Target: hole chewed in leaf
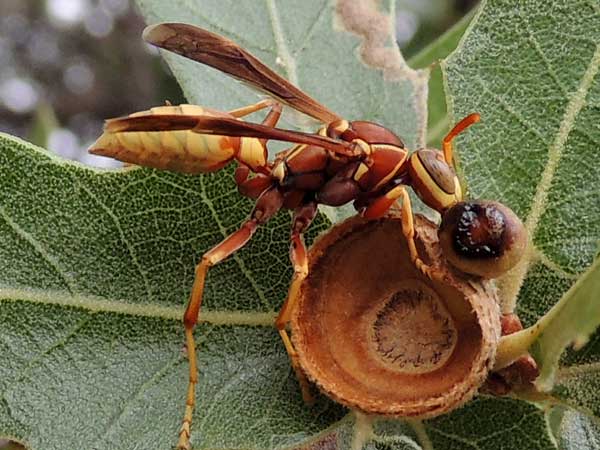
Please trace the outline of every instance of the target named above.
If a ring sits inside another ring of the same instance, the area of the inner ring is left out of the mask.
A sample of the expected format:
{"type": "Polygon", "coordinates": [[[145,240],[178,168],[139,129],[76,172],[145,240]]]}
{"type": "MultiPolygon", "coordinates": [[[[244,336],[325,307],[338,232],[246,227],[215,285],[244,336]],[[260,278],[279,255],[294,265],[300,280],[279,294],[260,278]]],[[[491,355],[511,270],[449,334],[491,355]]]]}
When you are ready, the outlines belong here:
{"type": "Polygon", "coordinates": [[[359,51],[362,62],[366,65],[382,71],[385,79],[389,81],[398,81],[407,80],[412,84],[414,91],[414,98],[415,112],[418,116],[419,130],[418,146],[423,147],[426,139],[428,83],[429,79],[429,70],[414,70],[409,67],[399,49],[395,40],[394,21],[391,15],[378,10],[378,2],[371,0],[358,1],[350,0],[337,0],[335,4],[336,14],[336,19],[343,29],[360,37],[362,41],[359,51]]]}
{"type": "Polygon", "coordinates": [[[341,22],[346,30],[359,36],[363,39],[360,49],[360,55],[365,64],[383,70],[386,77],[390,79],[401,78],[409,78],[418,79],[418,72],[409,68],[397,47],[391,45],[393,37],[393,23],[390,16],[379,11],[376,2],[370,1],[337,0],[336,5],[336,11],[341,22]]]}

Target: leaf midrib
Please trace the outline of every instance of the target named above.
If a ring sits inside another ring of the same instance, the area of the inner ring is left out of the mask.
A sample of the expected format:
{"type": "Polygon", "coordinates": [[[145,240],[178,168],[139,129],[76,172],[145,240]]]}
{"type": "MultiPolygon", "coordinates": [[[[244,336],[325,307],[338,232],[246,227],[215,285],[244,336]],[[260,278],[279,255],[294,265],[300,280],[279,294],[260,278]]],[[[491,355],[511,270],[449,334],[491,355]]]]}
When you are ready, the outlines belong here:
{"type": "MultiPolygon", "coordinates": [[[[162,306],[154,304],[142,303],[137,304],[103,298],[98,296],[76,294],[72,295],[64,291],[38,291],[26,289],[0,288],[0,302],[25,302],[37,304],[44,304],[82,309],[94,313],[114,313],[138,317],[159,318],[171,321],[181,321],[184,311],[184,307],[168,306],[162,306]]],[[[203,308],[200,315],[199,321],[216,325],[240,325],[273,327],[276,316],[275,312],[211,310],[203,308]]]]}

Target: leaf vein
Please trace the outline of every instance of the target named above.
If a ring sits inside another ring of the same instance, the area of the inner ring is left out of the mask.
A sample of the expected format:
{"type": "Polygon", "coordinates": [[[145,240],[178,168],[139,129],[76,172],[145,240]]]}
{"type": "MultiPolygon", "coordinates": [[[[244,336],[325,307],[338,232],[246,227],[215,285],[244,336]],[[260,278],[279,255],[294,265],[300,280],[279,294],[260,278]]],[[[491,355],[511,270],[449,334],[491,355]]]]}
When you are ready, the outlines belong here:
{"type": "Polygon", "coordinates": [[[259,50],[272,53],[272,49],[257,46],[251,43],[241,34],[235,32],[235,30],[227,29],[217,23],[201,13],[201,8],[198,8],[197,4],[185,4],[177,6],[184,6],[189,12],[189,17],[196,17],[200,19],[217,33],[224,36],[227,36],[231,39],[235,39],[236,43],[244,48],[253,47],[259,50]]]}
{"type": "Polygon", "coordinates": [[[484,83],[484,81],[477,77],[474,77],[475,82],[477,82],[484,91],[490,95],[493,99],[497,101],[504,110],[510,114],[522,125],[525,130],[529,131],[539,138],[542,143],[545,143],[545,138],[544,134],[535,128],[507,103],[504,98],[493,91],[484,83]]]}
{"type": "Polygon", "coordinates": [[[48,252],[39,241],[34,238],[33,235],[22,228],[13,220],[2,206],[0,206],[0,216],[5,222],[15,233],[19,237],[29,244],[49,265],[59,276],[66,286],[70,294],[74,295],[76,291],[76,287],[71,277],[60,265],[57,259],[48,252]]]}
{"type": "Polygon", "coordinates": [[[545,266],[561,278],[575,281],[580,277],[576,274],[569,273],[557,264],[545,253],[539,248],[534,245],[532,250],[534,253],[532,257],[532,263],[534,259],[536,259],[545,266]]]}
{"type": "Polygon", "coordinates": [[[90,317],[85,317],[77,323],[61,337],[57,339],[49,345],[46,348],[27,360],[27,363],[21,372],[19,376],[6,386],[2,391],[2,397],[5,398],[7,392],[17,383],[25,379],[30,369],[38,362],[57,348],[65,343],[79,331],[90,321],[90,317]]]}
{"type": "Polygon", "coordinates": [[[323,1],[314,21],[310,24],[307,30],[301,43],[297,46],[295,50],[291,51],[295,59],[304,49],[306,44],[312,37],[316,29],[317,24],[319,24],[321,18],[325,17],[324,11],[326,7],[330,4],[328,0],[323,1]]]}
{"type": "Polygon", "coordinates": [[[534,49],[538,54],[546,67],[551,77],[560,90],[562,94],[566,97],[568,97],[568,93],[565,87],[561,82],[557,75],[557,74],[542,48],[539,40],[531,30],[531,26],[530,22],[526,16],[519,14],[520,19],[521,18],[524,25],[529,36],[529,39],[534,49]]]}
{"type": "Polygon", "coordinates": [[[572,377],[576,377],[580,375],[596,374],[600,374],[600,362],[594,362],[592,363],[582,364],[571,366],[564,366],[559,369],[557,373],[557,382],[563,381],[568,379],[572,377]]]}
{"type": "Polygon", "coordinates": [[[277,54],[281,61],[285,69],[288,78],[291,83],[299,87],[296,63],[294,58],[287,47],[276,4],[274,0],[266,0],[267,5],[269,12],[269,16],[277,50],[277,54]]]}
{"type": "Polygon", "coordinates": [[[276,410],[273,416],[271,414],[277,403],[277,397],[285,392],[288,379],[290,375],[293,371],[290,363],[288,369],[284,375],[278,377],[277,385],[272,387],[269,393],[272,400],[267,403],[268,405],[265,409],[260,418],[257,419],[252,425],[247,427],[244,434],[249,437],[252,436],[255,430],[259,430],[263,423],[268,423],[271,418],[277,416],[277,412],[276,410]]]}
{"type": "Polygon", "coordinates": [[[437,433],[447,438],[452,439],[459,442],[469,446],[477,450],[481,450],[480,446],[476,443],[469,440],[461,436],[455,434],[440,430],[440,429],[432,425],[428,425],[428,429],[429,428],[435,433],[437,433]]]}
{"type": "MultiPolygon", "coordinates": [[[[37,304],[44,304],[82,309],[93,313],[97,312],[122,314],[141,317],[152,317],[180,321],[184,311],[184,307],[164,306],[143,303],[139,304],[126,303],[121,301],[109,300],[99,297],[78,295],[66,296],[61,292],[23,290],[0,288],[0,302],[27,302],[37,304]]],[[[247,312],[220,310],[212,310],[203,309],[200,314],[199,321],[218,325],[234,325],[261,326],[270,327],[274,326],[275,316],[274,312],[247,312]]]]}
{"type": "Polygon", "coordinates": [[[408,420],[407,422],[411,427],[415,433],[419,443],[422,450],[433,450],[434,448],[431,440],[427,432],[426,428],[421,420],[408,420]]]}
{"type": "MultiPolygon", "coordinates": [[[[216,419],[213,413],[214,409],[221,406],[221,404],[226,402],[221,402],[222,399],[226,398],[227,394],[239,387],[240,381],[243,377],[239,373],[235,372],[228,380],[223,380],[219,388],[211,392],[211,400],[206,399],[201,422],[199,422],[198,427],[200,429],[206,429],[208,420],[214,421],[216,419]]],[[[230,410],[227,410],[223,413],[227,414],[226,418],[222,418],[223,421],[220,423],[225,423],[225,419],[228,418],[231,420],[230,410]]]]}
{"type": "Polygon", "coordinates": [[[173,367],[183,360],[182,354],[178,356],[157,369],[152,375],[146,377],[146,381],[142,383],[137,391],[125,401],[115,414],[110,417],[103,432],[98,437],[94,443],[90,448],[94,449],[101,448],[100,443],[106,438],[115,426],[119,422],[126,412],[130,405],[132,405],[137,399],[141,398],[143,393],[154,383],[162,377],[173,367]]]}
{"type": "Polygon", "coordinates": [[[516,422],[512,425],[508,427],[500,429],[492,433],[486,435],[478,439],[479,442],[486,441],[499,435],[505,434],[513,430],[518,429],[520,430],[522,423],[529,419],[531,417],[540,413],[538,411],[534,411],[524,415],[516,422]]]}
{"type": "Polygon", "coordinates": [[[153,296],[147,274],[142,265],[138,259],[137,254],[134,247],[125,236],[125,234],[119,219],[116,214],[89,189],[75,177],[73,177],[76,184],[104,211],[112,221],[117,230],[119,237],[125,246],[131,258],[134,265],[139,273],[144,285],[149,303],[153,300],[153,296]]]}

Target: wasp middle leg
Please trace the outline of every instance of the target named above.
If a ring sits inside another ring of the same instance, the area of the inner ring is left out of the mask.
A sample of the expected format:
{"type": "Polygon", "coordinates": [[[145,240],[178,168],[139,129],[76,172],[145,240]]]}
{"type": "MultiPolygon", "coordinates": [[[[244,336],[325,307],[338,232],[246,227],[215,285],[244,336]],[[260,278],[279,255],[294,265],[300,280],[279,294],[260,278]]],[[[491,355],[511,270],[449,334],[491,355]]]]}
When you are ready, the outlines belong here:
{"type": "Polygon", "coordinates": [[[290,257],[294,270],[294,275],[288,291],[288,295],[280,311],[276,321],[276,325],[290,359],[293,368],[300,385],[304,401],[308,404],[312,404],[314,400],[310,390],[310,385],[307,378],[299,364],[298,355],[290,339],[286,328],[291,319],[291,316],[297,301],[300,287],[302,283],[308,274],[308,265],[307,250],[304,241],[303,234],[315,217],[317,210],[317,203],[313,201],[309,203],[302,205],[295,209],[290,239],[291,243],[290,248],[290,257]]]}
{"type": "Polygon", "coordinates": [[[383,216],[398,199],[402,199],[401,209],[402,230],[407,242],[409,252],[412,262],[419,271],[428,277],[433,280],[440,280],[439,272],[433,267],[425,263],[420,257],[417,250],[414,238],[415,234],[413,215],[410,197],[404,186],[396,186],[385,194],[374,199],[362,212],[362,216],[368,219],[375,219],[383,216]]]}

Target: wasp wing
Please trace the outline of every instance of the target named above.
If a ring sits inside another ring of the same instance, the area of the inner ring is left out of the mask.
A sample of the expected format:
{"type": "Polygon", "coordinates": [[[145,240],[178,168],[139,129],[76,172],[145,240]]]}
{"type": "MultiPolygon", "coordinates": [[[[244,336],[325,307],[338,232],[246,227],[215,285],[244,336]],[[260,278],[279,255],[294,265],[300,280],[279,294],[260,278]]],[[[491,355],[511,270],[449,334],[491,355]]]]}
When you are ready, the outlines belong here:
{"type": "Polygon", "coordinates": [[[351,157],[362,156],[364,151],[352,143],[314,134],[277,128],[246,122],[233,118],[204,115],[156,115],[150,114],[111,119],[107,120],[105,126],[105,133],[142,132],[153,132],[160,131],[167,132],[177,130],[189,130],[197,134],[242,137],[247,137],[270,140],[275,140],[323,147],[335,153],[351,157]]]}
{"type": "Polygon", "coordinates": [[[251,54],[229,39],[192,25],[180,23],[163,23],[150,26],[144,30],[143,37],[147,42],[217,69],[249,84],[258,89],[267,93],[287,105],[327,124],[340,119],[338,115],[319,103],[288,81],[276,73],[251,54]]]}

